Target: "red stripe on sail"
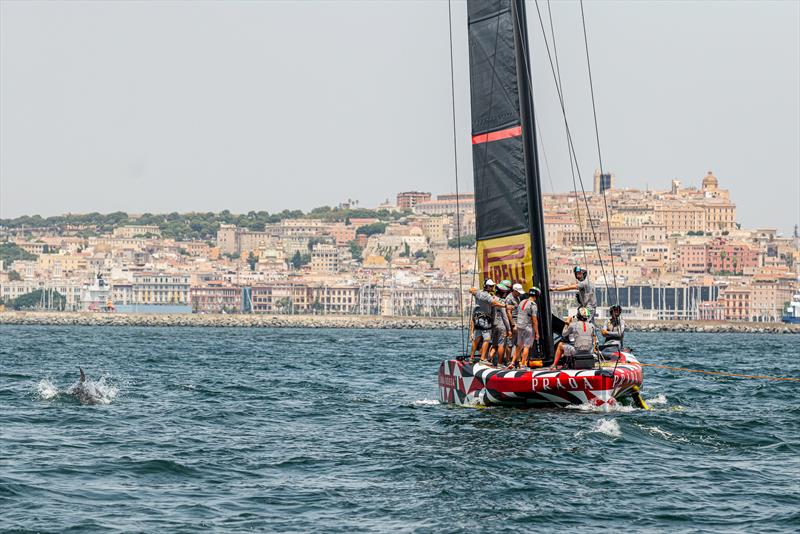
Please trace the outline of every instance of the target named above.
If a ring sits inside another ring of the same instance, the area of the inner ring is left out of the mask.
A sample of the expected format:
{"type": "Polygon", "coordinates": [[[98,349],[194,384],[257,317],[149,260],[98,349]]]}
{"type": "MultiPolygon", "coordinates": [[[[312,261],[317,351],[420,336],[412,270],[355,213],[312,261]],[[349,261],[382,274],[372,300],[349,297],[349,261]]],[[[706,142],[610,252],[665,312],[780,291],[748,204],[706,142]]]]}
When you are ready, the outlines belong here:
{"type": "Polygon", "coordinates": [[[472,145],[520,136],[522,132],[521,126],[514,126],[506,129],[472,136],[472,145]]]}

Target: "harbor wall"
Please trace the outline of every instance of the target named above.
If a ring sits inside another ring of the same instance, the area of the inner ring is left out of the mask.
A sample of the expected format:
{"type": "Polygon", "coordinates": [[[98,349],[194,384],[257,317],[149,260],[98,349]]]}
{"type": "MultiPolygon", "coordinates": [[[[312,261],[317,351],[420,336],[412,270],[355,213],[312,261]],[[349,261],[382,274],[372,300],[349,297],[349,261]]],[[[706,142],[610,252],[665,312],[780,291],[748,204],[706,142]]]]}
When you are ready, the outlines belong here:
{"type": "MultiPolygon", "coordinates": [[[[212,314],[132,314],[85,312],[33,312],[5,311],[0,313],[0,325],[94,326],[191,327],[293,328],[354,328],[377,329],[458,329],[461,323],[458,318],[394,317],[378,316],[310,315],[234,315],[212,314]]],[[[625,322],[630,331],[697,332],[720,333],[724,332],[757,333],[800,333],[800,325],[776,323],[657,321],[631,321],[625,322]]]]}

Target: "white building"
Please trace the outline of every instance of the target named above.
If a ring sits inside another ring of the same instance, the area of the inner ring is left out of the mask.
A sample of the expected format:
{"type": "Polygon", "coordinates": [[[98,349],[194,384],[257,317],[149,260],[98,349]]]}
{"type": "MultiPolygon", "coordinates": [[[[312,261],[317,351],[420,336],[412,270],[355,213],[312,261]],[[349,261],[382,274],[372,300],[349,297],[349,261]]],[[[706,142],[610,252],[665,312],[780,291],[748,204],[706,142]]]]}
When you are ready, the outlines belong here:
{"type": "Polygon", "coordinates": [[[133,304],[175,304],[185,305],[190,304],[190,284],[188,275],[160,273],[136,273],[133,277],[133,304]]]}

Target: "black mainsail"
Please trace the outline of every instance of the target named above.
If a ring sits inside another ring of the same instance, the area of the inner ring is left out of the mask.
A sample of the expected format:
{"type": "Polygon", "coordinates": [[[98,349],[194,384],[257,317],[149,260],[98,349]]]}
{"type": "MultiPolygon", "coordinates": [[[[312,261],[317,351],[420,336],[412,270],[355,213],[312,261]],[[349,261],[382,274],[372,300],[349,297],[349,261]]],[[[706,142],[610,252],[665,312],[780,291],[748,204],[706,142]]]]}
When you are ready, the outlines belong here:
{"type": "MultiPolygon", "coordinates": [[[[489,278],[519,281],[527,289],[536,284],[542,291],[539,306],[540,318],[551,318],[544,227],[534,110],[532,96],[527,28],[524,0],[468,0],[468,20],[474,185],[475,189],[477,250],[481,282],[489,278]]],[[[550,320],[539,320],[540,334],[543,340],[553,339],[553,326],[550,320]]],[[[542,349],[545,362],[552,361],[553,343],[544,343],[542,349]]]]}

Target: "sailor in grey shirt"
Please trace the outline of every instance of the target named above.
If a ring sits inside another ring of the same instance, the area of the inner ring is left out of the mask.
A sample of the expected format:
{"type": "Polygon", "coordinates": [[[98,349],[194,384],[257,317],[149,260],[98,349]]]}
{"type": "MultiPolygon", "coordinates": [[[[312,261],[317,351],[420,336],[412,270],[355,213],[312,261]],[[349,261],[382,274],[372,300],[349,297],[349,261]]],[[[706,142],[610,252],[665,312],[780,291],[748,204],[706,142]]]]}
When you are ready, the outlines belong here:
{"type": "Polygon", "coordinates": [[[575,284],[551,288],[551,291],[577,291],[576,298],[578,307],[584,307],[588,309],[590,313],[589,320],[591,321],[595,315],[596,305],[595,286],[589,279],[587,270],[577,265],[574,269],[574,273],[576,280],[575,284]]]}

